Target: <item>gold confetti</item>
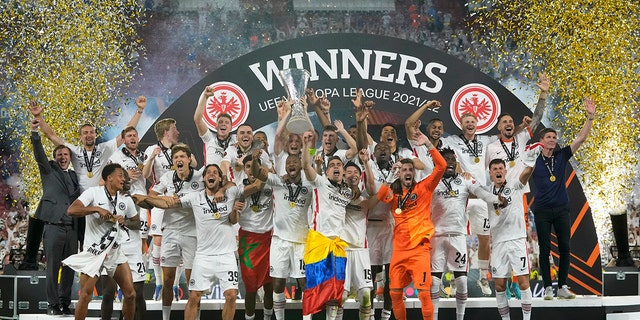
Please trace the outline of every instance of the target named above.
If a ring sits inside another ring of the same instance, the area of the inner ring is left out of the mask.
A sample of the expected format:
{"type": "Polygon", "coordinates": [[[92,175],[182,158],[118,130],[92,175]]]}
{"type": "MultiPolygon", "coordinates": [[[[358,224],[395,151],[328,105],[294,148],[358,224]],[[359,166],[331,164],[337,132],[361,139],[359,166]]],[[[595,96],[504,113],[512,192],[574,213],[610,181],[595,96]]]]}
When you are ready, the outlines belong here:
{"type": "MultiPolygon", "coordinates": [[[[552,79],[552,96],[548,103],[553,105],[553,110],[547,110],[553,117],[553,122],[545,125],[558,129],[563,143],[568,145],[577,136],[586,119],[583,103],[584,97],[592,97],[597,103],[596,117],[590,136],[575,156],[574,167],[579,175],[586,195],[592,209],[597,231],[604,248],[611,244],[609,213],[625,207],[630,200],[632,181],[637,163],[640,118],[638,105],[640,88],[640,37],[637,30],[640,23],[640,3],[636,1],[608,0],[552,0],[516,1],[495,0],[490,7],[480,10],[469,16],[468,23],[479,44],[488,49],[490,62],[503,67],[503,55],[513,55],[525,58],[522,62],[511,66],[515,71],[533,80],[540,70],[546,71],[552,79]]],[[[470,7],[486,1],[471,0],[470,7]]],[[[506,74],[501,69],[498,74],[506,74]]],[[[482,64],[483,71],[488,72],[482,64]]]]}
{"type": "MultiPolygon", "coordinates": [[[[132,53],[141,54],[142,50],[137,33],[143,19],[142,7],[134,0],[110,1],[94,1],[76,0],[64,1],[42,0],[25,1],[21,0],[9,0],[0,2],[0,57],[3,57],[1,74],[6,80],[1,97],[9,104],[10,128],[2,128],[12,133],[11,139],[21,140],[19,163],[23,181],[25,195],[32,204],[37,203],[41,195],[40,179],[29,138],[28,121],[32,118],[26,106],[29,100],[34,99],[46,108],[43,116],[57,134],[68,142],[77,143],[79,126],[84,123],[92,123],[102,131],[109,126],[108,115],[118,110],[112,104],[116,105],[117,94],[129,84],[137,66],[129,57],[132,53]]],[[[51,154],[52,144],[45,142],[46,154],[51,154]]]]}

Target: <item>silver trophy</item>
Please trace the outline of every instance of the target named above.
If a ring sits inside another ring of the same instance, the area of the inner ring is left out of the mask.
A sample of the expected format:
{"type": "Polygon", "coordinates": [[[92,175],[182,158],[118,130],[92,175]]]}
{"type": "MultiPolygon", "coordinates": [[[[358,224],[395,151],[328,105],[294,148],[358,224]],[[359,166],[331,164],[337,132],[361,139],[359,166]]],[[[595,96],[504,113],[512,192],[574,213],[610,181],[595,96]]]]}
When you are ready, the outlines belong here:
{"type": "Polygon", "coordinates": [[[294,101],[289,119],[286,125],[286,129],[292,133],[301,134],[313,128],[307,113],[300,101],[300,99],[305,95],[305,91],[310,77],[310,73],[303,69],[286,69],[279,72],[280,74],[285,91],[287,92],[288,98],[294,101]]]}

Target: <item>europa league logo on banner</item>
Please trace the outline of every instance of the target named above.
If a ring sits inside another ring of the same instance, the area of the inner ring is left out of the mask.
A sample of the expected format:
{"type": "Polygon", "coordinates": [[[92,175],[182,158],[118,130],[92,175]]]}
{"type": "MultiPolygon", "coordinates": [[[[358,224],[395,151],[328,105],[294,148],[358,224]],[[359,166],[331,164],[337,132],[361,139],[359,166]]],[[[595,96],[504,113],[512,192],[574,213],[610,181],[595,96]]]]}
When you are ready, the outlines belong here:
{"type": "Polygon", "coordinates": [[[312,129],[312,125],[308,116],[306,108],[301,104],[300,99],[304,96],[310,76],[309,72],[303,69],[286,69],[279,72],[284,88],[287,93],[289,99],[293,100],[292,110],[288,121],[286,127],[289,132],[300,134],[312,129]]]}

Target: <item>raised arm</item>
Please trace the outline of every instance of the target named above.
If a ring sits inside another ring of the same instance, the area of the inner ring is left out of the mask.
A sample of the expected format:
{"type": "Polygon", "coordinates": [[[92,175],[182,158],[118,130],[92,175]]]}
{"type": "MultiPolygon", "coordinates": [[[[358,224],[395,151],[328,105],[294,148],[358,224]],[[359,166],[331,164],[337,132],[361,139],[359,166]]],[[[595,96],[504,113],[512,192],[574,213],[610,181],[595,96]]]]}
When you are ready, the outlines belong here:
{"type": "Polygon", "coordinates": [[[573,141],[570,146],[572,153],[575,153],[581,145],[586,140],[589,135],[595,118],[596,106],[595,102],[591,97],[587,97],[584,102],[584,107],[587,114],[587,118],[582,128],[575,139],[573,141]]]}
{"type": "MultiPolygon", "coordinates": [[[[145,108],[147,104],[147,100],[145,96],[140,96],[135,99],[135,103],[137,107],[136,111],[126,126],[127,127],[131,126],[132,127],[137,127],[138,123],[145,108]]],[[[117,135],[116,139],[116,143],[119,147],[124,141],[124,139],[120,136],[122,135],[117,135]]]]}
{"type": "Polygon", "coordinates": [[[337,128],[337,132],[343,136],[349,147],[345,154],[346,159],[351,159],[355,157],[357,153],[356,141],[351,137],[344,127],[343,123],[339,120],[335,120],[334,123],[335,127],[337,128]]]}
{"type": "Polygon", "coordinates": [[[43,133],[56,147],[65,143],[63,139],[56,135],[52,128],[47,123],[42,116],[42,112],[44,111],[44,107],[40,106],[37,101],[33,100],[29,102],[29,109],[34,118],[38,120],[40,129],[43,133]]]}
{"type": "Polygon", "coordinates": [[[283,100],[279,102],[277,107],[278,119],[278,123],[275,134],[274,141],[274,154],[278,155],[284,150],[289,137],[289,133],[286,129],[286,124],[288,120],[291,110],[292,100],[286,100],[283,96],[283,100]]]}
{"type": "Polygon", "coordinates": [[[312,165],[309,152],[311,141],[308,140],[312,139],[308,136],[303,139],[303,148],[301,153],[302,157],[302,167],[305,173],[307,180],[312,182],[316,180],[317,174],[312,165]]]}
{"type": "Polygon", "coordinates": [[[361,149],[358,155],[364,169],[365,175],[365,187],[367,194],[371,196],[377,193],[375,181],[375,177],[370,165],[370,156],[367,149],[361,149]]]}
{"type": "Polygon", "coordinates": [[[331,124],[331,119],[329,114],[331,105],[329,100],[325,98],[319,98],[317,97],[313,88],[306,88],[305,92],[308,104],[314,107],[317,116],[323,128],[324,127],[331,124]]]}
{"type": "Polygon", "coordinates": [[[356,119],[356,146],[358,150],[368,148],[369,145],[373,144],[373,140],[368,133],[368,127],[367,120],[370,110],[376,104],[372,101],[368,101],[362,102],[362,91],[363,90],[359,89],[356,94],[356,98],[351,100],[354,106],[355,117],[356,119]]]}
{"type": "Polygon", "coordinates": [[[439,107],[442,106],[440,102],[436,100],[431,100],[423,104],[423,105],[419,108],[410,116],[406,119],[405,124],[405,129],[407,137],[413,137],[420,125],[420,118],[427,109],[439,107]]]}
{"type": "Polygon", "coordinates": [[[31,130],[31,136],[30,138],[32,145],[35,159],[42,174],[46,174],[51,172],[51,166],[49,162],[43,147],[40,134],[38,132],[39,122],[37,119],[33,119],[30,124],[31,130]]]}
{"type": "Polygon", "coordinates": [[[196,126],[199,135],[202,136],[208,131],[208,127],[204,121],[204,112],[206,105],[207,101],[210,97],[214,95],[213,86],[207,86],[201,94],[199,98],[198,103],[196,109],[194,113],[194,122],[196,126]]]}
{"type": "Polygon", "coordinates": [[[540,92],[538,100],[536,106],[534,110],[532,119],[529,125],[532,134],[536,132],[537,127],[540,123],[544,113],[545,105],[546,100],[550,86],[550,80],[548,75],[544,72],[539,74],[539,82],[535,84],[540,88],[540,92]]]}
{"type": "Polygon", "coordinates": [[[263,182],[267,180],[268,176],[269,170],[267,167],[260,164],[259,161],[261,150],[255,150],[252,154],[252,165],[251,167],[252,171],[252,175],[257,179],[263,182]]]}

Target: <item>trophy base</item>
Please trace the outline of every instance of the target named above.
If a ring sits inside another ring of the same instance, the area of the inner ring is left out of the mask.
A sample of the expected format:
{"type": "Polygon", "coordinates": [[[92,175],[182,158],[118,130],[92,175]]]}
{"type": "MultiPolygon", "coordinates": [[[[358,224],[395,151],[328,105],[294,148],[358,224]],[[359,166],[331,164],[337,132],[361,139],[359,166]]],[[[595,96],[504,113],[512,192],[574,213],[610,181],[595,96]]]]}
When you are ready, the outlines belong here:
{"type": "Polygon", "coordinates": [[[302,117],[295,117],[297,118],[292,118],[288,121],[286,125],[286,129],[291,133],[300,134],[300,135],[309,130],[313,129],[313,128],[308,118],[302,117]]]}

